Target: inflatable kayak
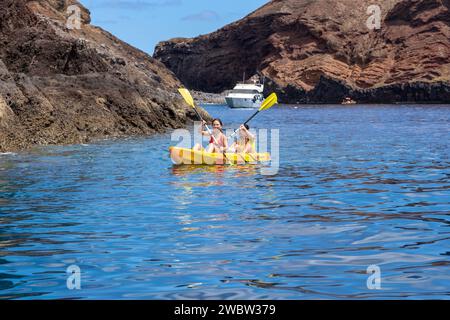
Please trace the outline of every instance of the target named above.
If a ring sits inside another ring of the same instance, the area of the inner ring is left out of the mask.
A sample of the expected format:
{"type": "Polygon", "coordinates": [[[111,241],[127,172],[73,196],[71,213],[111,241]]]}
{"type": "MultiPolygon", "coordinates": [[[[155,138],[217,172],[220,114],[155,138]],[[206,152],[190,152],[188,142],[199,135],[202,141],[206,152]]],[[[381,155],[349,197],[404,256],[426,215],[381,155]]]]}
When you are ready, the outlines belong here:
{"type": "Polygon", "coordinates": [[[261,162],[270,161],[270,153],[234,153],[225,153],[225,155],[220,153],[208,153],[204,151],[195,151],[191,149],[182,148],[174,147],[169,148],[171,158],[173,163],[178,165],[185,164],[215,165],[228,164],[237,164],[254,163],[261,162]]]}

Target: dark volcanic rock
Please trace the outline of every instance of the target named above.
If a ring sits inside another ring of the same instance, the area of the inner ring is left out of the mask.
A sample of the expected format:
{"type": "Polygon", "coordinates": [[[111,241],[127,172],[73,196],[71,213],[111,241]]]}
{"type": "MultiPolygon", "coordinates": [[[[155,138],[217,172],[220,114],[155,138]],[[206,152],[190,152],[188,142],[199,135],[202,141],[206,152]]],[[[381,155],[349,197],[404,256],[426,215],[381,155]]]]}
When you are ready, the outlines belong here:
{"type": "Polygon", "coordinates": [[[175,39],[159,43],[153,55],[171,69],[185,85],[193,89],[211,92],[220,92],[231,87],[240,80],[244,72],[249,76],[259,73],[267,77],[266,91],[277,91],[282,102],[299,103],[339,103],[347,94],[362,102],[437,102],[450,103],[450,0],[386,0],[382,1],[356,0],[273,0],[241,20],[226,26],[216,32],[192,39],[175,39]],[[372,3],[381,6],[381,29],[370,31],[366,24],[368,18],[367,9],[372,3]]]}
{"type": "Polygon", "coordinates": [[[209,93],[198,91],[191,91],[192,95],[195,101],[199,104],[226,104],[225,97],[229,92],[230,91],[226,91],[221,93],[209,93]]]}
{"type": "Polygon", "coordinates": [[[76,1],[52,0],[29,1],[23,0],[0,0],[0,151],[25,148],[35,144],[54,144],[81,143],[96,138],[140,134],[148,134],[182,126],[196,115],[184,105],[176,90],[180,85],[174,74],[158,61],[123,42],[101,29],[90,25],[89,11],[76,1]],[[81,9],[82,24],[80,30],[66,28],[67,17],[66,8],[74,3],[81,9]]]}

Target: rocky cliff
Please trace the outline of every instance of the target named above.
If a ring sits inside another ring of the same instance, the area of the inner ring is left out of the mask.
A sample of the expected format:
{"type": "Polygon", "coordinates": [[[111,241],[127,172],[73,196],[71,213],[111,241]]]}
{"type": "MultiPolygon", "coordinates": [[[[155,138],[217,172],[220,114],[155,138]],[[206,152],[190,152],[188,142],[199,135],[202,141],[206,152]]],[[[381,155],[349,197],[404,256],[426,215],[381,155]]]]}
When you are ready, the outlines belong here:
{"type": "Polygon", "coordinates": [[[259,73],[267,78],[266,89],[278,91],[281,102],[298,103],[338,103],[347,95],[361,102],[433,102],[450,103],[450,0],[273,0],[241,20],[226,26],[216,32],[191,39],[178,38],[159,43],[153,55],[172,70],[184,84],[193,89],[209,92],[219,92],[230,88],[241,79],[244,72],[249,76],[259,73]],[[370,29],[366,21],[376,15],[375,11],[367,11],[372,4],[380,6],[380,28],[370,29]]]}
{"type": "Polygon", "coordinates": [[[180,84],[176,77],[162,64],[146,54],[126,44],[100,28],[90,25],[90,12],[75,0],[43,0],[37,1],[15,0],[0,0],[0,151],[21,149],[37,144],[53,144],[82,143],[95,138],[152,133],[181,126],[194,117],[194,113],[185,106],[176,91],[180,84]],[[79,30],[67,24],[68,18],[73,17],[75,10],[67,10],[73,4],[80,9],[81,25],[79,30]]]}

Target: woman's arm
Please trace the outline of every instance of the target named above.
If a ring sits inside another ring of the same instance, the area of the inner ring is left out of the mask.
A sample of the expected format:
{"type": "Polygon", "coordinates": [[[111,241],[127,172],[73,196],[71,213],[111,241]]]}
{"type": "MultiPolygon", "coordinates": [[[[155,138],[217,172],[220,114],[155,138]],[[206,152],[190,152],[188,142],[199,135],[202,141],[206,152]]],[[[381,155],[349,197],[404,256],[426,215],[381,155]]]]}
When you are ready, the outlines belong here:
{"type": "Polygon", "coordinates": [[[203,128],[206,124],[206,120],[205,122],[203,119],[202,124],[203,125],[199,126],[199,133],[200,133],[204,136],[210,136],[209,132],[204,130],[203,129],[203,128]]]}
{"type": "Polygon", "coordinates": [[[245,128],[245,126],[241,125],[241,127],[247,135],[249,139],[249,140],[254,141],[255,139],[255,137],[250,131],[245,128]]]}

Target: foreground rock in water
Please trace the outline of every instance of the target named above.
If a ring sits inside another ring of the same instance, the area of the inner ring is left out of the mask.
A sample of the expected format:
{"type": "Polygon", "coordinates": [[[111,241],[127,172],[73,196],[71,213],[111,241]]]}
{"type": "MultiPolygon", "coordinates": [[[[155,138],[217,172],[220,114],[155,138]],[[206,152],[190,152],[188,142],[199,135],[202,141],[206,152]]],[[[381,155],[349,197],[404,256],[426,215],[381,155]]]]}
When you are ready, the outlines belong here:
{"type": "Polygon", "coordinates": [[[213,33],[192,39],[175,39],[157,44],[154,56],[171,69],[185,85],[199,91],[218,92],[232,88],[245,72],[248,77],[259,72],[267,78],[266,91],[278,91],[281,102],[294,103],[340,103],[345,96],[350,96],[360,102],[433,102],[450,103],[450,0],[386,0],[382,1],[358,0],[274,0],[248,16],[213,33]],[[366,23],[370,15],[366,11],[371,4],[379,4],[381,8],[381,29],[370,30],[366,23]]]}
{"type": "Polygon", "coordinates": [[[195,117],[194,113],[186,107],[177,92],[180,83],[173,74],[162,64],[146,54],[132,47],[99,28],[90,25],[89,11],[76,1],[52,0],[31,1],[19,0],[0,0],[0,151],[21,149],[37,144],[54,144],[81,143],[96,138],[156,133],[166,129],[179,127],[195,117]],[[80,30],[66,28],[67,6],[76,4],[81,10],[82,25],[80,30]]]}

